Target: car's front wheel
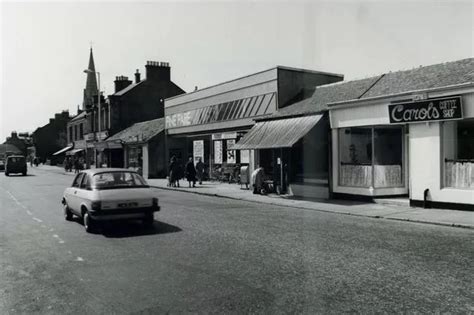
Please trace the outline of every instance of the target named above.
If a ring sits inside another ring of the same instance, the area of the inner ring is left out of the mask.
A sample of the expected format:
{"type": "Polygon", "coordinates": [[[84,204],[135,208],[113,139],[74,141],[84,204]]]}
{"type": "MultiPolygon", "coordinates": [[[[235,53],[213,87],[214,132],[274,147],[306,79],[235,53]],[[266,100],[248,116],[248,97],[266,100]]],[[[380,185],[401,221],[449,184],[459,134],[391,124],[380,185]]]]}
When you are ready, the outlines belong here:
{"type": "Polygon", "coordinates": [[[94,233],[96,229],[96,223],[90,216],[89,212],[87,211],[85,211],[83,215],[83,222],[86,232],[90,233],[94,233]]]}
{"type": "Polygon", "coordinates": [[[9,176],[9,173],[7,172],[5,172],[5,176],[9,176]]]}
{"type": "Polygon", "coordinates": [[[69,208],[66,202],[64,202],[63,208],[64,212],[64,216],[67,221],[71,221],[73,218],[73,214],[69,208]]]}

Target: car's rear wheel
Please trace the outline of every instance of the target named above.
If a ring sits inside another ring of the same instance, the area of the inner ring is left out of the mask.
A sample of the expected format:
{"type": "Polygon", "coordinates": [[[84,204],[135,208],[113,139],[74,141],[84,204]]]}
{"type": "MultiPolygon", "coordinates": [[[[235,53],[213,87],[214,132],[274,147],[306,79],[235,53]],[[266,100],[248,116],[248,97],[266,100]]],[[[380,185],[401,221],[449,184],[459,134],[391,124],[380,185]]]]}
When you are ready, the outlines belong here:
{"type": "Polygon", "coordinates": [[[64,202],[63,208],[64,212],[64,216],[67,221],[71,221],[73,218],[73,214],[69,208],[66,202],[64,202]]]}
{"type": "Polygon", "coordinates": [[[89,213],[88,211],[84,211],[83,216],[83,222],[85,230],[89,233],[94,233],[96,230],[96,222],[91,218],[89,213]]]}
{"type": "Polygon", "coordinates": [[[7,172],[5,172],[5,176],[9,176],[9,173],[7,172]]]}

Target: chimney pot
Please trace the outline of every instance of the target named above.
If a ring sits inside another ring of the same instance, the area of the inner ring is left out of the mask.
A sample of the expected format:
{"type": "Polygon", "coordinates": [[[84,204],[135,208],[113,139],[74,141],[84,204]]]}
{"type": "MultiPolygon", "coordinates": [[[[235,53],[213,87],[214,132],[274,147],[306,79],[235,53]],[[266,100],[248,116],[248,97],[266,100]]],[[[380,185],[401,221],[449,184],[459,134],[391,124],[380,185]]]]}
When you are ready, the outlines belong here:
{"type": "Polygon", "coordinates": [[[135,79],[135,83],[139,83],[141,79],[140,76],[139,70],[137,69],[136,68],[135,79]]]}

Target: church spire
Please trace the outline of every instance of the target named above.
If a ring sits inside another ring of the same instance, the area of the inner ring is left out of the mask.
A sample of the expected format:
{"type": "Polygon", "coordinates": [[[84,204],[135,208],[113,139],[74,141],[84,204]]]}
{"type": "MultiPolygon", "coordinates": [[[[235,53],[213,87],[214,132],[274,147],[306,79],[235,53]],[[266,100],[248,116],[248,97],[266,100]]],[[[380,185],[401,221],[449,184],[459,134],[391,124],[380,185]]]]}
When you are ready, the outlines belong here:
{"type": "Polygon", "coordinates": [[[93,104],[93,99],[97,94],[97,84],[93,54],[92,48],[91,46],[90,51],[89,64],[87,69],[92,71],[88,73],[87,72],[86,86],[84,90],[83,109],[83,110],[87,108],[86,107],[94,105],[93,104]]]}

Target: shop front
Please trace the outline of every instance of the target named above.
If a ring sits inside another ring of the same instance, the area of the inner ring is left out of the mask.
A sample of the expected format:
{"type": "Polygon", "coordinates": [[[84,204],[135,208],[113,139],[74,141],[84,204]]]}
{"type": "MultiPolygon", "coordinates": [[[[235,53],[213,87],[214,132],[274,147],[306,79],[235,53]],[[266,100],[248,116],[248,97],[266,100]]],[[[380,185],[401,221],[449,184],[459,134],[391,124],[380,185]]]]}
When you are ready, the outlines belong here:
{"type": "Polygon", "coordinates": [[[469,209],[474,210],[474,89],[471,83],[454,87],[445,87],[413,93],[383,96],[372,99],[354,100],[330,104],[332,136],[333,191],[337,194],[345,194],[375,197],[380,196],[407,196],[411,204],[416,206],[469,209]]]}
{"type": "MultiPolygon", "coordinates": [[[[233,149],[234,145],[251,130],[255,123],[255,119],[271,116],[280,109],[290,105],[304,90],[318,85],[335,82],[342,80],[342,75],[307,70],[282,67],[277,67],[243,77],[189,93],[173,97],[165,100],[165,108],[167,140],[167,162],[174,155],[183,165],[191,156],[196,164],[200,158],[205,165],[205,176],[212,179],[231,182],[238,182],[240,167],[247,167],[250,173],[255,169],[255,165],[260,163],[260,158],[252,148],[246,149],[233,149]]],[[[279,159],[275,155],[275,162],[279,159]]],[[[270,151],[269,156],[274,157],[270,151]]]]}

